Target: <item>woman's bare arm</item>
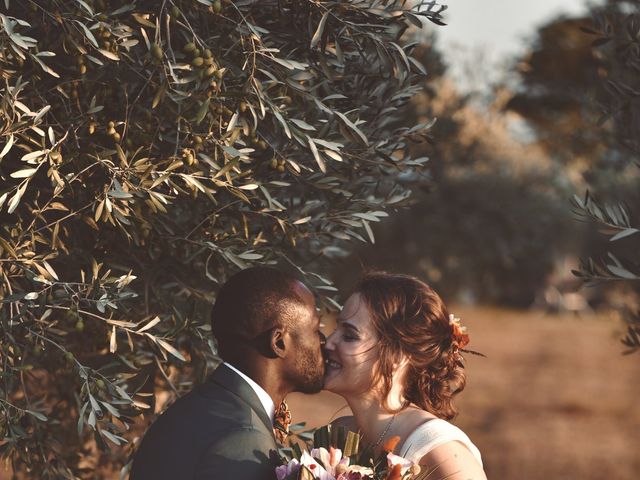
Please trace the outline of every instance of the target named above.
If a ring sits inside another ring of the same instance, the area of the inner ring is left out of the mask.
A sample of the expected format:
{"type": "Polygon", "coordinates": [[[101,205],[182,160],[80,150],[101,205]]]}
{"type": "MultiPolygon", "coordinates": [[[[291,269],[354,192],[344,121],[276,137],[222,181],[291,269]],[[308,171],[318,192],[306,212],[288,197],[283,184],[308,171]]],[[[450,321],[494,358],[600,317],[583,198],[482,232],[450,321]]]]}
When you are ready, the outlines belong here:
{"type": "Polygon", "coordinates": [[[437,447],[425,454],[419,462],[422,468],[421,474],[419,478],[427,478],[430,480],[488,480],[479,462],[465,445],[457,441],[451,441],[437,447]]]}

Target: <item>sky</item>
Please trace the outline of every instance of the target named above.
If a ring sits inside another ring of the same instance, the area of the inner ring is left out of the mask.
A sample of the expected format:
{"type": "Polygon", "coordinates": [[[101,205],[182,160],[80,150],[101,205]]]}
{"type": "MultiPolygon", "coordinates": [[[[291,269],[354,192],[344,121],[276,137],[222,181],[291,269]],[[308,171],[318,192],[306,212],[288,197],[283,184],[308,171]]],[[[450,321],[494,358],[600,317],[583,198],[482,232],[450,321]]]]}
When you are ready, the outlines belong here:
{"type": "Polygon", "coordinates": [[[449,72],[458,82],[461,89],[469,88],[468,83],[488,83],[497,70],[494,66],[506,62],[520,52],[524,51],[526,38],[532,38],[536,28],[551,19],[561,14],[575,15],[585,12],[585,0],[440,0],[439,3],[447,4],[448,8],[444,13],[447,26],[436,28],[440,50],[444,52],[445,59],[449,67],[449,72]]]}

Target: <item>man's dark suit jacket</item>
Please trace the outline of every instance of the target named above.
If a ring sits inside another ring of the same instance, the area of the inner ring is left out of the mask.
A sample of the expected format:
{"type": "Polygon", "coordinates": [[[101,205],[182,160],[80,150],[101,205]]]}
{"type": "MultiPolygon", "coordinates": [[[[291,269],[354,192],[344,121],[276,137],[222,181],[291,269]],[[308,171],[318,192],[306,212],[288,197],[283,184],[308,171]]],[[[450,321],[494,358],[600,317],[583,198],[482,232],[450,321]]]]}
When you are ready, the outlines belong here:
{"type": "Polygon", "coordinates": [[[271,422],[258,397],[250,385],[235,372],[221,364],[205,383],[198,386],[171,406],[154,422],[146,433],[134,458],[130,480],[211,480],[215,479],[270,480],[275,479],[276,455],[276,445],[271,422]]]}

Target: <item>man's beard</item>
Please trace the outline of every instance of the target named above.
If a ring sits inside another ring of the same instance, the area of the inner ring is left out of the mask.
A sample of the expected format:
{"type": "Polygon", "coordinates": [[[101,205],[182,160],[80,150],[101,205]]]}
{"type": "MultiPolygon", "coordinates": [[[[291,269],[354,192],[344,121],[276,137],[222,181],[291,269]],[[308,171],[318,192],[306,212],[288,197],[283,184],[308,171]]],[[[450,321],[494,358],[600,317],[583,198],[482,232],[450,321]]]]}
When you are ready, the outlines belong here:
{"type": "Polygon", "coordinates": [[[295,387],[297,392],[308,394],[317,393],[322,390],[324,383],[324,374],[325,372],[324,361],[322,357],[319,363],[314,352],[306,351],[304,356],[300,361],[300,368],[295,387]]]}

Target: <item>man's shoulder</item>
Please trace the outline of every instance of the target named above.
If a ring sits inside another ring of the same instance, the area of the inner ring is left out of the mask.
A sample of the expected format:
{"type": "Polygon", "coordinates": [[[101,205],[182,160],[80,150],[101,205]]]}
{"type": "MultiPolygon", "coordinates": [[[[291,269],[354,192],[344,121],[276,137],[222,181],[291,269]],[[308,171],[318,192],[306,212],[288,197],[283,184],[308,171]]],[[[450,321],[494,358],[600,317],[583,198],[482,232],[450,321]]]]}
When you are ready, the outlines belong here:
{"type": "Polygon", "coordinates": [[[210,379],[205,382],[196,386],[193,390],[177,400],[165,410],[155,422],[176,420],[179,425],[187,426],[191,417],[195,423],[189,429],[199,426],[203,429],[212,432],[218,428],[211,429],[211,423],[226,429],[235,428],[253,428],[260,425],[259,419],[249,403],[239,393],[228,390],[210,379]]]}
{"type": "Polygon", "coordinates": [[[241,453],[245,451],[248,457],[259,452],[263,456],[268,456],[268,451],[275,448],[275,442],[271,431],[260,418],[251,406],[238,395],[209,379],[179,399],[165,410],[153,423],[143,437],[134,462],[134,479],[169,478],[176,478],[176,471],[188,479],[205,457],[210,459],[212,454],[221,461],[235,450],[241,453]]]}

